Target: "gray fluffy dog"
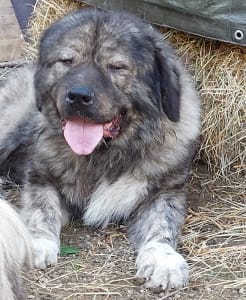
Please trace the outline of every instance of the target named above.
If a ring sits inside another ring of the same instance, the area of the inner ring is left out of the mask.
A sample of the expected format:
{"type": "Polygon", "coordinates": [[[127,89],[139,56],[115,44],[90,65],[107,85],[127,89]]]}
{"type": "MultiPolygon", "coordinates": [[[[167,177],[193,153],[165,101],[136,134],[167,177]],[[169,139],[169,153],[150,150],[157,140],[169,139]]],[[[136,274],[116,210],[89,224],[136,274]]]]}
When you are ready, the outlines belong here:
{"type": "MultiPolygon", "coordinates": [[[[7,175],[23,184],[21,217],[27,230],[22,256],[32,256],[34,267],[43,268],[56,263],[60,244],[59,239],[61,228],[73,215],[81,218],[85,224],[104,227],[111,222],[125,222],[129,231],[129,237],[136,250],[137,277],[144,279],[146,287],[160,287],[165,290],[185,286],[188,281],[188,265],[182,256],[175,251],[186,209],[186,186],[200,131],[200,115],[199,100],[190,78],[168,44],[164,41],[162,36],[149,25],[129,14],[104,12],[93,9],[85,9],[73,13],[54,23],[44,34],[41,40],[37,64],[21,68],[13,73],[0,88],[1,127],[0,148],[0,175],[7,175]]],[[[12,285],[12,298],[8,292],[2,299],[20,299],[16,275],[11,273],[11,262],[4,264],[7,243],[1,245],[0,266],[2,274],[9,274],[1,281],[3,286],[12,285]]],[[[9,243],[15,237],[3,226],[0,231],[9,243]]],[[[5,208],[11,210],[4,201],[0,214],[5,216],[5,208]]],[[[17,215],[13,214],[7,221],[14,225],[17,215]]],[[[15,260],[17,255],[13,253],[11,260],[15,260]]]]}

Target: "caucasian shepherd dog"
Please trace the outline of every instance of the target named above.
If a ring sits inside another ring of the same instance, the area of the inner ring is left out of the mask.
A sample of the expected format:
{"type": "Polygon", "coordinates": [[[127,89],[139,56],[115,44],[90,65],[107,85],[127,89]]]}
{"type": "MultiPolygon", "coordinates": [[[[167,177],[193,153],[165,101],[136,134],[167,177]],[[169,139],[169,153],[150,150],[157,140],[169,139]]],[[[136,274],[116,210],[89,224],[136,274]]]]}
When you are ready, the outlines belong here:
{"type": "MultiPolygon", "coordinates": [[[[129,236],[136,250],[137,277],[145,280],[146,287],[160,287],[165,290],[185,286],[188,281],[188,265],[182,256],[175,251],[186,209],[186,186],[200,131],[199,100],[190,77],[169,45],[164,41],[162,36],[148,24],[127,13],[113,13],[90,9],[85,9],[73,13],[54,23],[44,34],[41,40],[37,64],[19,69],[7,79],[1,88],[0,102],[1,116],[0,160],[2,176],[8,175],[23,182],[21,217],[28,229],[28,235],[34,267],[43,268],[56,263],[60,244],[59,239],[61,228],[74,215],[82,219],[85,224],[104,227],[111,222],[123,221],[128,226],[129,236]]],[[[0,264],[11,278],[11,262],[3,267],[4,255],[0,264]]],[[[11,281],[14,296],[19,299],[18,290],[11,281]]],[[[1,228],[3,236],[8,234],[5,228],[1,228]]],[[[7,284],[8,280],[1,280],[7,284]]]]}

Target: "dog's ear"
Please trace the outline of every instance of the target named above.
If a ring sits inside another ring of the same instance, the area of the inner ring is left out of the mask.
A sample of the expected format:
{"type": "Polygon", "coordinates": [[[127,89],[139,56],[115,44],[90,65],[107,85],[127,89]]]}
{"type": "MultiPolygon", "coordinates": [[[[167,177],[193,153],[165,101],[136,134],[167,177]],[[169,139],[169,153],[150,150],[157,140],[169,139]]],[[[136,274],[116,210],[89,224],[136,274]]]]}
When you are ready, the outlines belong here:
{"type": "Polygon", "coordinates": [[[156,64],[155,68],[158,73],[159,80],[160,96],[160,105],[163,110],[169,119],[174,122],[178,122],[180,117],[180,90],[179,73],[175,65],[174,56],[169,57],[164,54],[170,51],[169,47],[166,49],[162,49],[161,47],[157,47],[155,53],[155,64],[156,64]]]}

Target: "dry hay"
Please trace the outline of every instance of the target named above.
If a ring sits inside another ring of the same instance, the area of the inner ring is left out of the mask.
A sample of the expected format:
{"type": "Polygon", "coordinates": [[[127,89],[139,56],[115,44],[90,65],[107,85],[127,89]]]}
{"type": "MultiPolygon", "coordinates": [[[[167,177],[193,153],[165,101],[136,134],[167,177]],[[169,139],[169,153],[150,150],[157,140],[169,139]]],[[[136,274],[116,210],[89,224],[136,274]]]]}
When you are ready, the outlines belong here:
{"type": "Polygon", "coordinates": [[[246,245],[245,241],[246,233],[246,206],[244,190],[233,187],[229,187],[222,182],[213,184],[207,173],[196,172],[190,184],[190,192],[193,200],[186,219],[182,237],[182,245],[183,251],[187,253],[188,259],[191,264],[191,277],[194,282],[208,281],[210,285],[220,285],[224,288],[237,288],[246,284],[246,245]],[[197,204],[198,200],[202,201],[197,204]]]}
{"type": "Polygon", "coordinates": [[[40,37],[42,33],[48,26],[54,22],[54,20],[58,19],[70,11],[80,8],[86,7],[86,5],[77,1],[73,0],[51,0],[53,1],[45,0],[37,0],[36,4],[34,7],[34,13],[29,23],[28,36],[29,34],[29,41],[26,45],[26,52],[29,57],[35,58],[37,54],[37,49],[40,37]]]}
{"type": "Polygon", "coordinates": [[[183,58],[185,63],[189,66],[193,73],[196,84],[202,99],[203,114],[202,118],[203,122],[202,131],[202,143],[200,155],[217,175],[225,177],[229,180],[236,175],[236,177],[242,176],[246,166],[246,60],[246,48],[206,39],[179,32],[174,30],[169,30],[165,35],[176,48],[178,52],[183,58]]]}

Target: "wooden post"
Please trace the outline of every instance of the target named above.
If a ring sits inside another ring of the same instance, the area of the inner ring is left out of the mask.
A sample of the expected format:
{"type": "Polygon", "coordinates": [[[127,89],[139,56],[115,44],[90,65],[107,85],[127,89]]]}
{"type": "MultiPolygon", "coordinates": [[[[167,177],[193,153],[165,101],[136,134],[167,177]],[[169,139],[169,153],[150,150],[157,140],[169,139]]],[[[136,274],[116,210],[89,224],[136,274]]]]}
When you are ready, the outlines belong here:
{"type": "Polygon", "coordinates": [[[17,20],[10,0],[0,0],[0,62],[3,62],[11,60],[15,60],[21,57],[22,51],[23,41],[23,37],[17,20]]]}

